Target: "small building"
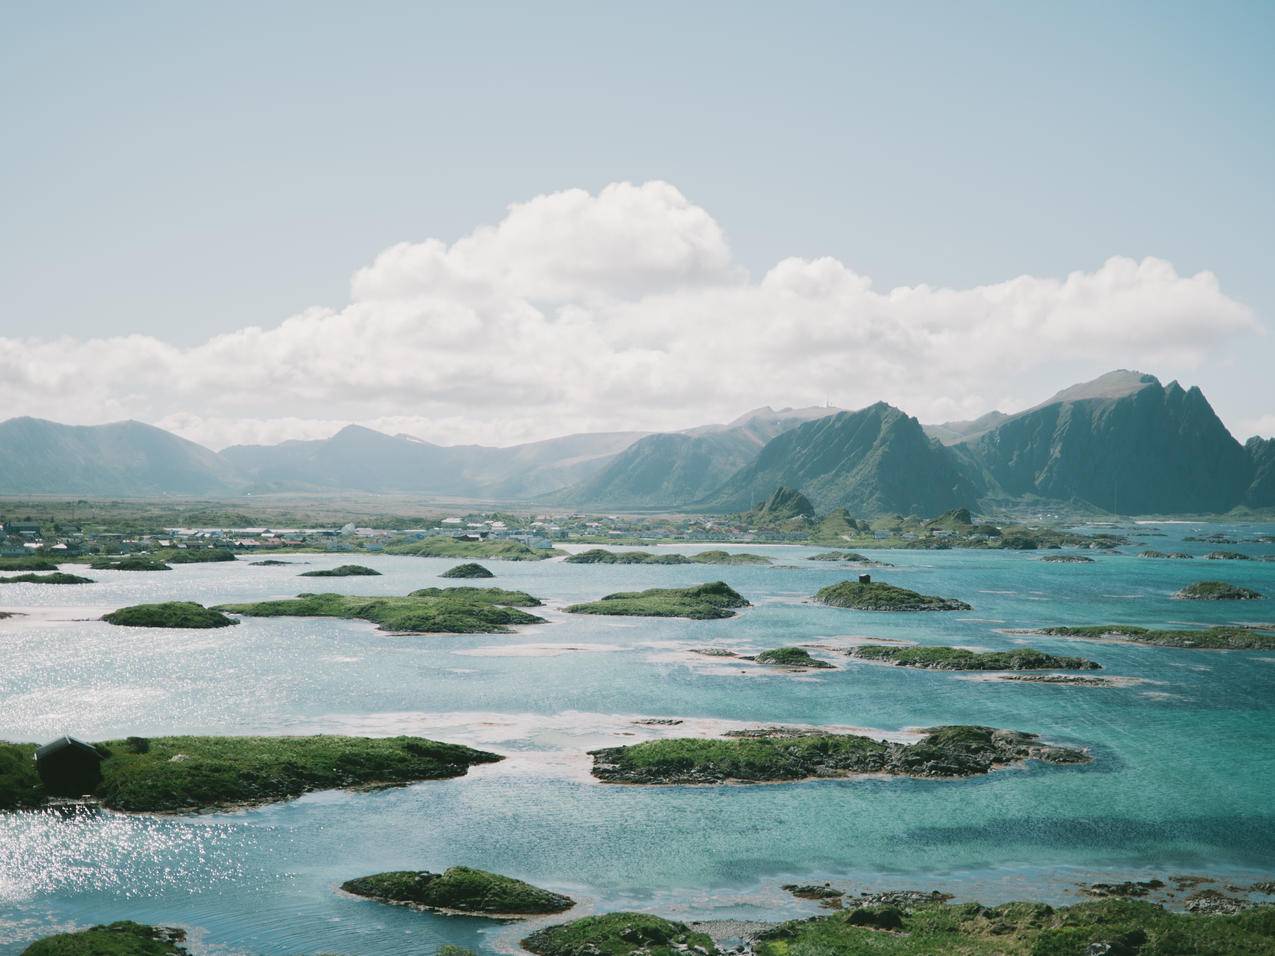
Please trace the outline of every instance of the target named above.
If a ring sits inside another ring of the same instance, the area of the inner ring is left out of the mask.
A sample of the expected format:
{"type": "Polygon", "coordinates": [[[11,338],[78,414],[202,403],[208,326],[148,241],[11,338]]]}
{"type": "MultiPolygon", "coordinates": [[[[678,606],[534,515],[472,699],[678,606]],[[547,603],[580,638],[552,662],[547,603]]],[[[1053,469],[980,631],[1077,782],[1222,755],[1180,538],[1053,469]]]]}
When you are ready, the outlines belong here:
{"type": "Polygon", "coordinates": [[[871,575],[867,573],[863,573],[858,576],[858,582],[862,584],[871,584],[871,575]]]}
{"type": "Polygon", "coordinates": [[[91,793],[102,780],[101,768],[102,756],[92,745],[69,736],[64,736],[37,749],[34,756],[38,776],[49,794],[57,796],[76,797],[91,793]]]}

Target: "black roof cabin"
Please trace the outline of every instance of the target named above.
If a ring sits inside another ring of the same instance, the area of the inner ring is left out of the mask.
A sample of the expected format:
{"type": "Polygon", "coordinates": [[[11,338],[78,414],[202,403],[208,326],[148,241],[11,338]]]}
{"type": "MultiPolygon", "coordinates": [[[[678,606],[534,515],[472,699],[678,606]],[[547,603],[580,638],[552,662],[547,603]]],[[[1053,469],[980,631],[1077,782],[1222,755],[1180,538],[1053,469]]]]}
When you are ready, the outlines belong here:
{"type": "Polygon", "coordinates": [[[78,797],[92,792],[102,780],[100,765],[104,758],[93,746],[70,736],[64,736],[36,749],[34,757],[38,776],[49,794],[55,796],[78,797]]]}

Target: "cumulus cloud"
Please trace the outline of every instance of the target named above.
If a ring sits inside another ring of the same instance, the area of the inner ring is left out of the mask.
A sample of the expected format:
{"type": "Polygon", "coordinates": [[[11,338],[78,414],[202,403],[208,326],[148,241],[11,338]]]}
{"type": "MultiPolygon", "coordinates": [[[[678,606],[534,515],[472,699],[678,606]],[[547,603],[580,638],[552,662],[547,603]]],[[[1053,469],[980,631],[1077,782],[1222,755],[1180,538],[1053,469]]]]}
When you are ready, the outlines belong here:
{"type": "Polygon", "coordinates": [[[1064,363],[1096,373],[1121,366],[1189,373],[1229,340],[1262,332],[1250,309],[1223,294],[1213,273],[1180,276],[1165,260],[1117,258],[1062,278],[1023,276],[965,290],[916,286],[877,291],[869,278],[833,258],[783,259],[758,280],[734,261],[720,225],[668,183],[612,184],[596,195],[572,189],[513,205],[502,220],[449,244],[437,239],[394,245],[353,275],[350,302],[341,308],[313,308],[269,328],[247,327],[185,349],[145,336],[90,339],[0,338],[0,409],[82,423],[139,417],[213,446],[325,436],[349,421],[441,442],[511,443],[575,431],[676,428],[732,417],[756,405],[835,404],[851,408],[885,398],[927,421],[978,415],[994,406],[1026,405],[1042,398],[1041,372],[1064,363]]]}

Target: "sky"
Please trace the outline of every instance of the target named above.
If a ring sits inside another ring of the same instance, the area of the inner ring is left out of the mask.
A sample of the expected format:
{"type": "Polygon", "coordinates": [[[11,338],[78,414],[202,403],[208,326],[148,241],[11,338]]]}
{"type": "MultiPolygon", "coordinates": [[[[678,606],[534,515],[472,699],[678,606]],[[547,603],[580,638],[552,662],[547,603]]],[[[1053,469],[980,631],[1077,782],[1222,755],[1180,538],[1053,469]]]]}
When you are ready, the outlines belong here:
{"type": "Polygon", "coordinates": [[[350,421],[439,442],[506,444],[583,430],[674,429],[730,419],[755,406],[896,404],[927,423],[1027,407],[1069,384],[1121,367],[1201,386],[1235,436],[1275,435],[1275,187],[1275,5],[1260,2],[621,4],[36,3],[0,3],[0,418],[28,414],[82,425],[135,417],[212,446],[326,436],[350,421]]]}

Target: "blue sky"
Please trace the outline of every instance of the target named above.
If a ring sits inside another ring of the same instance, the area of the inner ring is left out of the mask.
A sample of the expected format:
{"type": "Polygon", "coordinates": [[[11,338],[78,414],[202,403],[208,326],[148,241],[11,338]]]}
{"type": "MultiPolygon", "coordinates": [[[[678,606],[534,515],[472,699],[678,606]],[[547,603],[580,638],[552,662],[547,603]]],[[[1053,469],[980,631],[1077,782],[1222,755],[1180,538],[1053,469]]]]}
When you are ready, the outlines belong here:
{"type": "MultiPolygon", "coordinates": [[[[9,2],[0,11],[0,108],[8,142],[0,154],[0,285],[5,295],[0,336],[77,339],[142,334],[182,349],[248,326],[270,327],[310,306],[344,307],[352,273],[397,241],[455,240],[504,217],[507,204],[576,186],[595,194],[610,182],[665,180],[719,223],[736,264],[758,279],[783,258],[832,256],[882,289],[921,285],[966,289],[1026,275],[1057,278],[1098,269],[1109,256],[1167,259],[1183,277],[1211,270],[1227,298],[1248,306],[1258,326],[1272,327],[1275,136],[1275,4],[1247,3],[572,4],[56,4],[9,2]]],[[[1231,425],[1275,429],[1275,337],[1250,330],[1195,356],[1180,355],[1149,371],[1197,380],[1231,425]]],[[[1109,361],[1129,366],[1162,357],[1131,339],[1127,351],[1061,359],[1009,388],[968,395],[961,406],[1038,398],[1109,361]]],[[[784,403],[793,389],[777,388],[754,403],[784,403]]],[[[149,419],[164,420],[182,410],[157,407],[149,419]]]]}

